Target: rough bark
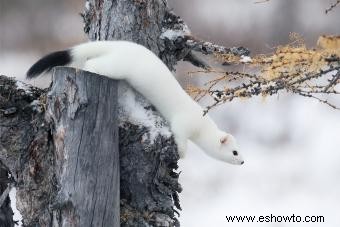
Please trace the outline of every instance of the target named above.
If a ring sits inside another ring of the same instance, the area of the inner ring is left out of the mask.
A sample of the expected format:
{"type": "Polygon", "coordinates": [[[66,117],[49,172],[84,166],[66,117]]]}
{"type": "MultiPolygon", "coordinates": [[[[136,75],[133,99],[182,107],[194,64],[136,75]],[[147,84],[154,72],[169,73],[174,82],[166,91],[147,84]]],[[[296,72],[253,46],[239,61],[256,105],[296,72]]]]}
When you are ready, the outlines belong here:
{"type": "MultiPolygon", "coordinates": [[[[25,223],[30,226],[37,222],[39,216],[43,217],[48,215],[48,204],[50,204],[55,194],[56,188],[53,172],[53,145],[49,131],[49,126],[44,118],[44,107],[39,104],[39,99],[43,100],[45,91],[25,85],[12,79],[1,76],[0,81],[0,159],[3,165],[13,178],[9,180],[14,182],[17,189],[17,193],[18,207],[25,218],[25,223]]],[[[3,184],[8,184],[5,179],[1,179],[3,184]]]]}

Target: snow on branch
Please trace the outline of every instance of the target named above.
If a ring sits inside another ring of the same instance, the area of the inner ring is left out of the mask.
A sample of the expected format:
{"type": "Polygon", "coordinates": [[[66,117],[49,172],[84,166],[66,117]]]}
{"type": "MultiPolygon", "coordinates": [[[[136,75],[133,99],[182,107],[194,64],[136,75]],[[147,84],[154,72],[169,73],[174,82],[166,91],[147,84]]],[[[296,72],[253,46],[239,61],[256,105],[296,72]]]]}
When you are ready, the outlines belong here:
{"type": "Polygon", "coordinates": [[[229,48],[219,45],[210,42],[199,40],[194,37],[190,36],[188,36],[188,38],[186,42],[186,45],[192,50],[200,52],[204,54],[232,54],[236,56],[247,56],[251,53],[250,52],[249,50],[243,47],[233,47],[229,48]]]}
{"type": "Polygon", "coordinates": [[[237,56],[247,56],[251,53],[249,50],[243,47],[232,47],[230,48],[215,44],[214,43],[198,39],[192,35],[188,27],[182,19],[171,11],[168,11],[162,25],[162,29],[163,31],[160,38],[164,40],[166,45],[167,51],[172,51],[177,58],[177,60],[183,60],[191,62],[194,65],[206,69],[210,68],[208,64],[204,60],[197,56],[194,52],[199,52],[205,55],[218,54],[231,54],[237,56]]]}
{"type": "Polygon", "coordinates": [[[189,93],[195,96],[195,99],[199,100],[205,96],[209,96],[213,98],[213,103],[207,106],[204,114],[214,107],[237,98],[249,98],[260,95],[264,97],[275,95],[282,91],[315,99],[335,109],[340,110],[340,107],[327,100],[327,97],[340,94],[340,58],[339,37],[322,36],[318,41],[319,49],[307,49],[300,38],[294,33],[291,37],[296,39],[289,45],[278,47],[274,53],[270,55],[259,55],[252,58],[243,56],[239,57],[229,54],[223,54],[217,55],[217,58],[222,61],[232,62],[243,66],[243,72],[232,72],[230,71],[220,72],[212,70],[200,71],[206,73],[216,73],[218,77],[206,83],[204,87],[188,87],[189,93]]]}

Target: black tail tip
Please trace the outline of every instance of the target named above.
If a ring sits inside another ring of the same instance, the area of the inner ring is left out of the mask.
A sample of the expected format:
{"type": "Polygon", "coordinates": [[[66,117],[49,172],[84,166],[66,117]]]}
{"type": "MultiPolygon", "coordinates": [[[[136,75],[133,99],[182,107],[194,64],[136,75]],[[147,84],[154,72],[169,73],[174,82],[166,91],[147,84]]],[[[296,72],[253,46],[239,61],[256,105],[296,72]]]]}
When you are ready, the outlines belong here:
{"type": "Polygon", "coordinates": [[[62,50],[64,51],[59,51],[51,53],[45,56],[39,60],[33,65],[31,67],[27,72],[26,74],[26,78],[29,79],[35,78],[44,72],[46,72],[50,71],[53,67],[58,66],[63,66],[68,64],[71,63],[72,59],[71,57],[70,50],[62,50]]]}
{"type": "Polygon", "coordinates": [[[38,76],[39,76],[40,73],[35,72],[36,70],[32,67],[27,71],[26,75],[26,79],[32,79],[38,76]]]}

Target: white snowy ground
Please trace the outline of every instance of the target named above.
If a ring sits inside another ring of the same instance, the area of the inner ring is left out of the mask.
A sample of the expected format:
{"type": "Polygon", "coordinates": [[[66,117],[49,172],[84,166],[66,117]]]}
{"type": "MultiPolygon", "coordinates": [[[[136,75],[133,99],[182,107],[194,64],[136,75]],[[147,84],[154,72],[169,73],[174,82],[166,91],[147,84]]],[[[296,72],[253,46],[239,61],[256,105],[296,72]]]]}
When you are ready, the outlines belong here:
{"type": "Polygon", "coordinates": [[[265,226],[292,227],[296,226],[303,227],[319,226],[328,227],[340,226],[340,183],[339,179],[340,171],[340,111],[333,110],[326,106],[304,98],[295,98],[284,97],[279,99],[275,98],[235,102],[227,105],[214,111],[213,116],[227,130],[233,133],[238,139],[243,154],[246,160],[244,166],[234,166],[218,162],[206,156],[192,144],[185,160],[181,161],[180,165],[182,172],[180,180],[184,190],[180,196],[182,209],[180,220],[183,227],[218,227],[249,226],[260,227],[265,226]],[[323,215],[326,223],[227,223],[225,215],[272,215],[323,215]]]}

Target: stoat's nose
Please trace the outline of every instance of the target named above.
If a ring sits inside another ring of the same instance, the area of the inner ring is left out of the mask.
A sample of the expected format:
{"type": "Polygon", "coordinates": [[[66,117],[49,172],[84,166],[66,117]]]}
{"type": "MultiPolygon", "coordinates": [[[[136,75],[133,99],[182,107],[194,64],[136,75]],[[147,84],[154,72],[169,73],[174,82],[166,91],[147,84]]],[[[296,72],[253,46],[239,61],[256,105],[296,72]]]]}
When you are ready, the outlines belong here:
{"type": "Polygon", "coordinates": [[[242,166],[244,163],[244,161],[242,161],[241,164],[242,166]]]}

